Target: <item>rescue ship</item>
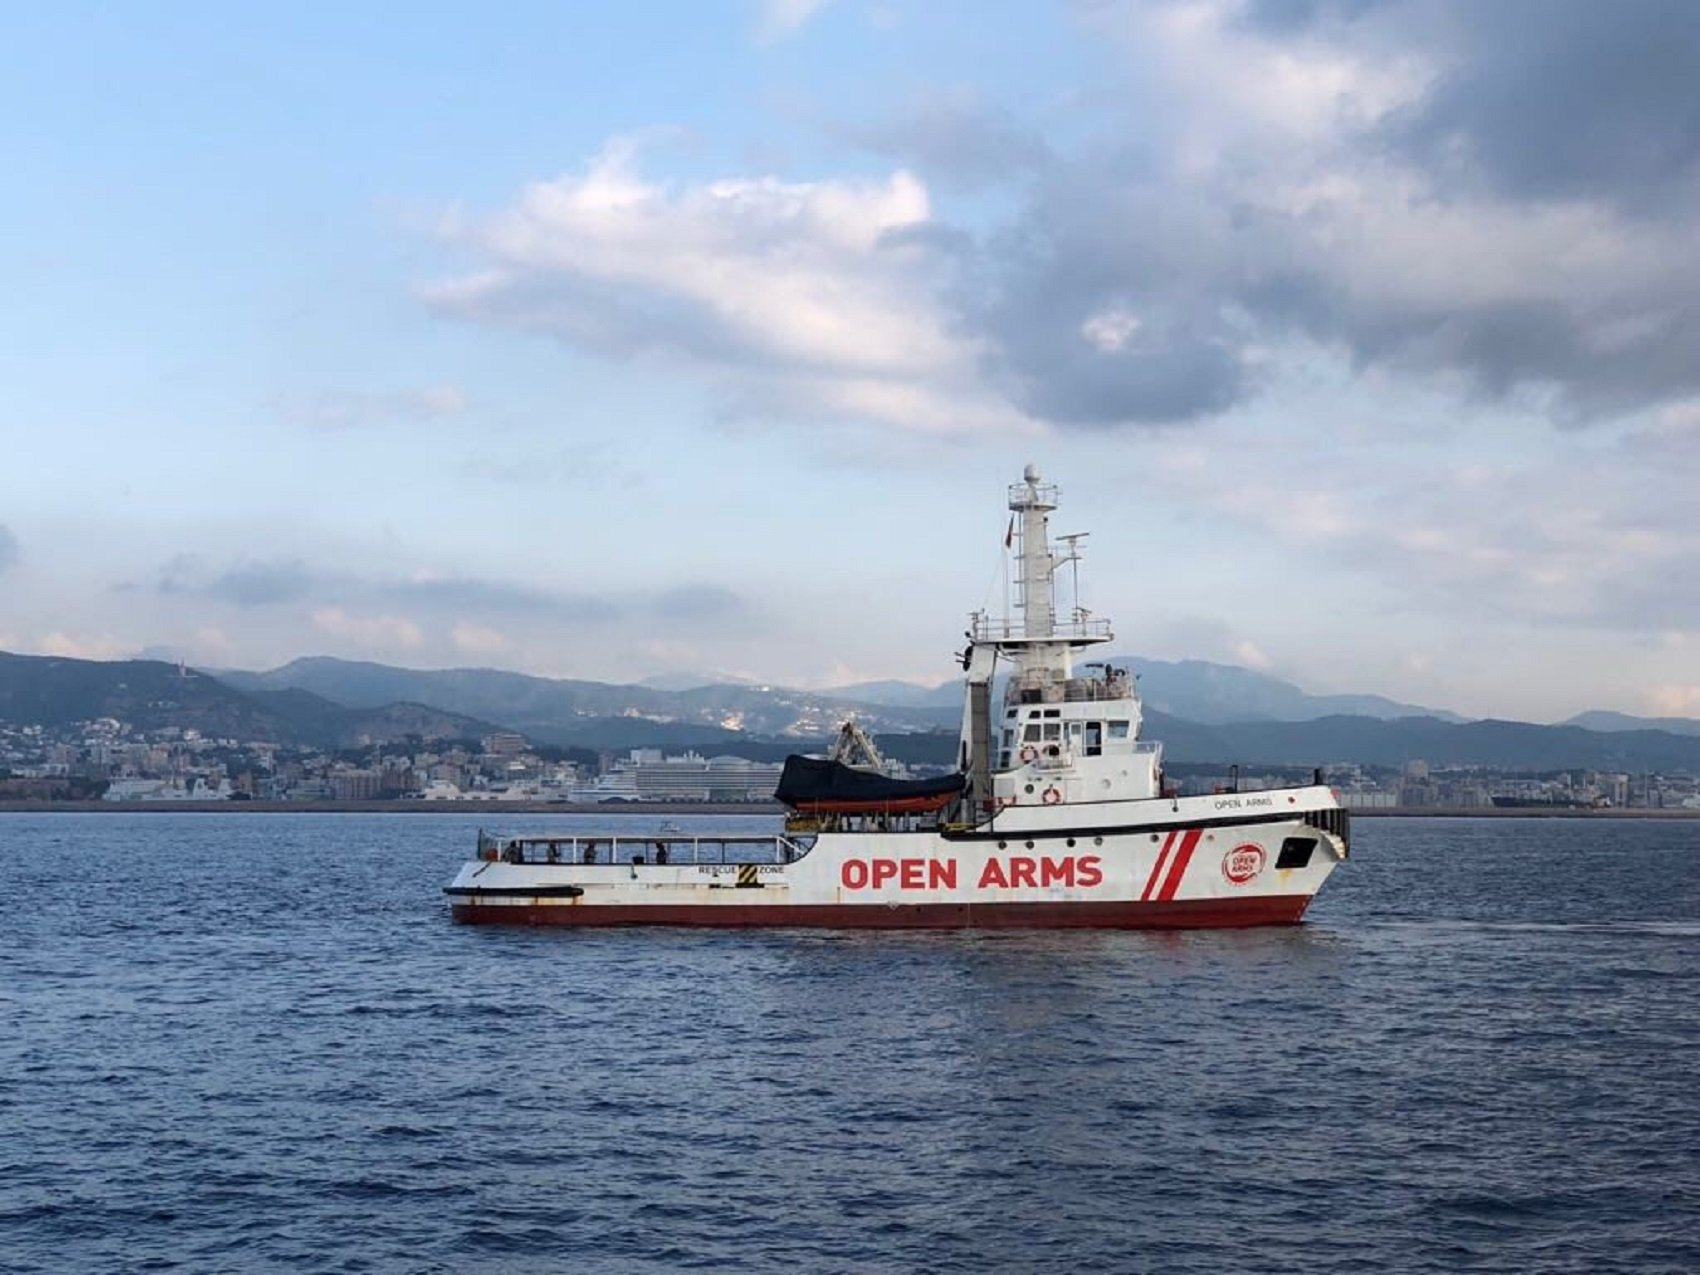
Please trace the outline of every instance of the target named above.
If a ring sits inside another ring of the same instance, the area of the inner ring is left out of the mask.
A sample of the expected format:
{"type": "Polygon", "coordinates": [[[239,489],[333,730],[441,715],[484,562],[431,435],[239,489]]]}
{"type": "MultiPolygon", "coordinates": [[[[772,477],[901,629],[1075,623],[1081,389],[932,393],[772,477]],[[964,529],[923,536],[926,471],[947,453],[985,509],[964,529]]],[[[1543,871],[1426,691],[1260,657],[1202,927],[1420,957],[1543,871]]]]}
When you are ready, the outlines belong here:
{"type": "Polygon", "coordinates": [[[1135,680],[1125,669],[1080,660],[1082,652],[1113,639],[1109,624],[1079,606],[1078,575],[1070,610],[1058,614],[1057,569],[1080,560],[1080,536],[1051,539],[1049,524],[1059,493],[1031,464],[1009,492],[1010,529],[1004,540],[1016,566],[1014,610],[1002,618],[974,612],[962,657],[966,689],[957,769],[942,778],[903,781],[883,774],[871,742],[851,724],[829,758],[788,758],[775,795],[789,810],[783,831],[765,837],[592,834],[479,838],[478,852],[446,889],[455,921],[566,925],[1195,928],[1297,923],[1328,876],[1349,854],[1349,817],[1318,771],[1311,785],[1184,796],[1164,781],[1161,744],[1140,738],[1141,706],[1135,680]]]}

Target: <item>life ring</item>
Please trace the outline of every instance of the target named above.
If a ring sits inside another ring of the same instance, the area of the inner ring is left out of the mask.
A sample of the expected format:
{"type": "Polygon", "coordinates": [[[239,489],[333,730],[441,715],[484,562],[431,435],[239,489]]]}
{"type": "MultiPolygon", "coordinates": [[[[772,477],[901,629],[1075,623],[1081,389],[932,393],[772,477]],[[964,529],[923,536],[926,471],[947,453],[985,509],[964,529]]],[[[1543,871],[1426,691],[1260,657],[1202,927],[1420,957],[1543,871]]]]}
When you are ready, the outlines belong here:
{"type": "Polygon", "coordinates": [[[1037,748],[1030,744],[1022,746],[1019,755],[1021,762],[1025,764],[1030,763],[1036,759],[1038,755],[1037,748]]]}
{"type": "Polygon", "coordinates": [[[1042,800],[1044,804],[1049,805],[1059,804],[1062,800],[1062,794],[1056,787],[1052,786],[1046,788],[1042,795],[1042,800]]]}

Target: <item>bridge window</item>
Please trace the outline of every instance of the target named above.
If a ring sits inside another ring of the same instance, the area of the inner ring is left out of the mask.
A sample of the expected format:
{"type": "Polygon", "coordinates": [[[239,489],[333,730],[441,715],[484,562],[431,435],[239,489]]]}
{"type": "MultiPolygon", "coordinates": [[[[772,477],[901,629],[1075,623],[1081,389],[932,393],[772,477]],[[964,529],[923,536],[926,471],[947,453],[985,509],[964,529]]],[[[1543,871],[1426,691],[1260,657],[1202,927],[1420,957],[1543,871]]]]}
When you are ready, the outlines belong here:
{"type": "Polygon", "coordinates": [[[1129,722],[1125,720],[1112,720],[1108,722],[1110,740],[1128,739],[1129,731],[1129,722]]]}
{"type": "Polygon", "coordinates": [[[1090,722],[1085,725],[1085,738],[1084,751],[1086,756],[1097,756],[1102,754],[1102,724],[1098,722],[1090,722]]]}

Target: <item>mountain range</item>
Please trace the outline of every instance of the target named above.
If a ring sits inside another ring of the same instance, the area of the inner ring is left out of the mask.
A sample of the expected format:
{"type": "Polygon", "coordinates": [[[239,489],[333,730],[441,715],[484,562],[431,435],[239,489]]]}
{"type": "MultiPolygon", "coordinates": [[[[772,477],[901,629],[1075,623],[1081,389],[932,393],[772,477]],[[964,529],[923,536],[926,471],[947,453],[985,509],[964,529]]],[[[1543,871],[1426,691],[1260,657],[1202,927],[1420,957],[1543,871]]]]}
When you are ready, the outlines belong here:
{"type": "MultiPolygon", "coordinates": [[[[107,715],[144,729],[180,725],[208,734],[318,747],[347,747],[405,739],[475,737],[506,728],[540,743],[608,751],[642,746],[737,753],[766,760],[818,746],[852,713],[896,756],[946,763],[954,756],[960,689],[883,681],[812,692],[747,683],[694,685],[681,689],[544,678],[492,669],[416,670],[315,656],[264,672],[200,671],[160,661],[98,662],[0,653],[0,722],[57,726],[107,715]]],[[[1434,765],[1482,765],[1508,770],[1700,771],[1700,722],[1593,712],[1556,726],[1500,721],[1475,721],[1374,696],[1313,696],[1266,673],[1197,661],[1127,661],[1139,669],[1149,737],[1161,739],[1172,762],[1307,765],[1349,762],[1395,766],[1420,758],[1434,765]]]]}
{"type": "Polygon", "coordinates": [[[426,738],[474,738],[500,728],[488,721],[401,699],[377,705],[350,706],[292,686],[242,692],[202,671],[156,660],[96,661],[0,653],[0,722],[54,728],[105,717],[121,720],[144,732],[171,727],[194,729],[208,736],[327,748],[360,747],[399,740],[415,735],[426,738]]]}
{"type": "MultiPolygon", "coordinates": [[[[1197,660],[1166,661],[1134,656],[1112,656],[1102,662],[1135,672],[1146,708],[1207,725],[1260,721],[1302,722],[1329,716],[1358,716],[1386,720],[1422,717],[1457,723],[1468,719],[1447,710],[1401,703],[1378,695],[1311,695],[1292,683],[1252,669],[1197,660]]],[[[835,688],[829,693],[850,700],[877,705],[960,708],[962,692],[958,682],[929,687],[898,681],[876,681],[835,688]]]]}

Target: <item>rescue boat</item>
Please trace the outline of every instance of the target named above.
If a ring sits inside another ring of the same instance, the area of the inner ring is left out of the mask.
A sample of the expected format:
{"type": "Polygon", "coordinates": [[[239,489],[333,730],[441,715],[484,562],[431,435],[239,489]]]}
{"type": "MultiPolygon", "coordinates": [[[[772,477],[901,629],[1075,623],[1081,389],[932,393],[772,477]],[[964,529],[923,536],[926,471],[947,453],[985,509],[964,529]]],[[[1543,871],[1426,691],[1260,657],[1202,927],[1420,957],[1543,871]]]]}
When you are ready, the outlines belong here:
{"type": "Polygon", "coordinates": [[[1076,659],[1086,649],[1113,640],[1109,623],[1080,607],[1077,582],[1069,611],[1058,614],[1057,569],[1080,561],[1080,536],[1052,540],[1048,524],[1060,494],[1031,464],[1007,494],[1012,526],[1005,542],[1016,567],[1014,612],[1001,617],[973,613],[964,652],[965,694],[957,770],[945,777],[902,781],[880,772],[871,742],[852,726],[831,758],[789,758],[775,796],[790,810],[783,832],[763,837],[660,835],[479,836],[478,853],[445,889],[456,922],[584,925],[1196,928],[1298,923],[1321,885],[1349,853],[1349,817],[1319,773],[1311,785],[1183,796],[1164,783],[1161,744],[1140,738],[1142,710],[1135,680],[1125,669],[1076,659]]]}

